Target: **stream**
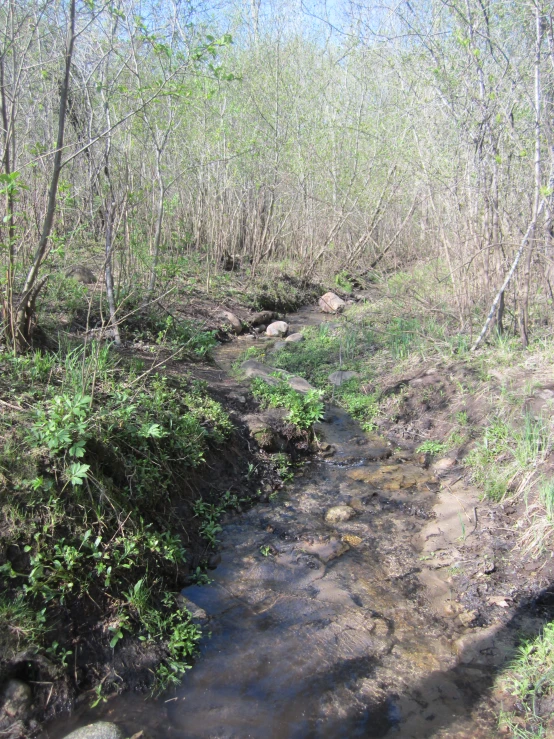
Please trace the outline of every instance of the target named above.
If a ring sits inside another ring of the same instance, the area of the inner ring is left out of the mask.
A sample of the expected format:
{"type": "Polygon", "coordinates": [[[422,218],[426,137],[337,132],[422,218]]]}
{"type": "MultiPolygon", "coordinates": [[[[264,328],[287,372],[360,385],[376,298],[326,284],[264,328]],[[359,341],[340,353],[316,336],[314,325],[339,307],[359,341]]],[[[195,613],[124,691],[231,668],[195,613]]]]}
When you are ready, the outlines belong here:
{"type": "MultiPolygon", "coordinates": [[[[115,721],[130,736],[141,731],[153,739],[178,739],[389,737],[450,737],[476,739],[497,736],[496,723],[478,701],[490,686],[494,659],[468,659],[463,636],[469,631],[450,608],[447,581],[425,575],[421,552],[430,526],[437,526],[433,509],[437,505],[440,483],[413,455],[393,450],[386,440],[363,432],[357,423],[338,407],[328,406],[325,420],[316,426],[317,437],[335,448],[332,457],[313,457],[275,499],[229,518],[220,537],[222,562],[212,574],[213,584],[187,587],[183,595],[206,613],[208,638],[203,639],[200,656],[178,690],[169,697],[147,701],[143,696],[127,694],[47,727],[49,739],[58,739],[77,727],[94,720],[115,721]],[[340,505],[342,521],[326,521],[327,510],[340,505]]],[[[292,331],[330,319],[308,308],[289,318],[292,331]]],[[[246,345],[235,341],[221,348],[216,361],[225,371],[246,345]]]]}

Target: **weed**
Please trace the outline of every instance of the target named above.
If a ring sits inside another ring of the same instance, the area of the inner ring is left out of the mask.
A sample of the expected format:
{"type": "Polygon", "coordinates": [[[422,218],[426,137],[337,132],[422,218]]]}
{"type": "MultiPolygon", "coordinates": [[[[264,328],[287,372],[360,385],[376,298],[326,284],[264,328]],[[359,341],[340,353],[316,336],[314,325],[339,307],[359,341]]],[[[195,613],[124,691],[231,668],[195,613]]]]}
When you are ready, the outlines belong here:
{"type": "Polygon", "coordinates": [[[94,688],[94,692],[95,696],[90,704],[90,708],[95,708],[101,703],[107,702],[107,698],[103,692],[103,687],[101,683],[94,688]]]}
{"type": "Polygon", "coordinates": [[[417,453],[424,454],[428,454],[432,456],[436,456],[441,454],[445,452],[447,448],[447,444],[439,441],[427,440],[420,445],[417,449],[417,453]]]}
{"type": "Polygon", "coordinates": [[[201,499],[195,502],[193,507],[195,516],[199,517],[201,521],[199,530],[202,535],[212,547],[216,547],[218,542],[217,538],[217,534],[221,532],[222,528],[219,523],[219,519],[223,510],[220,506],[211,503],[207,503],[201,499]]]}
{"type": "Polygon", "coordinates": [[[500,719],[500,725],[513,732],[513,736],[522,739],[536,739],[549,736],[549,728],[551,717],[549,706],[554,696],[554,623],[548,623],[540,635],[525,642],[519,647],[515,658],[498,681],[500,686],[517,700],[515,709],[509,712],[503,712],[500,719]]]}
{"type": "Polygon", "coordinates": [[[46,609],[35,606],[20,592],[14,599],[5,595],[0,598],[0,651],[7,660],[19,651],[23,651],[28,647],[38,647],[42,642],[47,632],[46,623],[46,609]]]}
{"type": "Polygon", "coordinates": [[[455,416],[457,423],[461,426],[467,426],[469,422],[468,417],[467,411],[458,411],[455,416]]]}
{"type": "Polygon", "coordinates": [[[68,650],[61,647],[57,641],[54,641],[45,651],[53,660],[57,662],[63,667],[67,667],[67,662],[69,657],[73,654],[72,650],[68,650]]]}
{"type": "Polygon", "coordinates": [[[420,328],[419,322],[415,319],[399,318],[393,318],[387,325],[386,329],[385,344],[395,359],[403,359],[407,357],[410,352],[414,350],[419,341],[417,333],[420,328]]]}
{"type": "Polygon", "coordinates": [[[294,478],[294,472],[292,463],[289,455],[285,453],[276,453],[272,455],[272,459],[280,478],[285,484],[291,482],[294,478]]]}
{"type": "Polygon", "coordinates": [[[353,287],[349,273],[346,271],[342,271],[336,275],[334,280],[336,285],[344,290],[348,294],[352,293],[353,287]]]}
{"type": "Polygon", "coordinates": [[[262,556],[266,557],[270,556],[272,549],[271,551],[271,546],[267,545],[263,545],[261,546],[260,546],[259,550],[262,555],[262,556]]]}
{"type": "Polygon", "coordinates": [[[448,448],[455,449],[460,447],[464,444],[466,440],[466,436],[462,432],[458,430],[453,430],[449,435],[446,444],[448,448]]]}
{"type": "Polygon", "coordinates": [[[359,381],[355,379],[343,384],[337,391],[336,401],[339,405],[346,409],[350,415],[359,421],[363,430],[368,432],[373,431],[376,427],[375,420],[379,413],[379,407],[378,398],[376,393],[364,393],[359,388],[359,381]]]}
{"type": "Polygon", "coordinates": [[[254,378],[251,386],[253,394],[257,397],[263,407],[281,407],[289,410],[288,420],[298,428],[304,430],[308,430],[323,417],[324,405],[321,399],[321,393],[316,390],[310,390],[304,394],[298,392],[291,388],[285,380],[280,380],[276,385],[272,385],[260,378],[254,378]]]}
{"type": "Polygon", "coordinates": [[[223,511],[231,509],[238,510],[243,502],[247,502],[247,498],[240,498],[236,495],[228,491],[215,503],[207,502],[202,499],[198,499],[193,505],[194,515],[200,519],[200,532],[210,545],[215,548],[218,542],[217,535],[223,530],[219,522],[223,511]]]}
{"type": "Polygon", "coordinates": [[[201,585],[208,585],[212,583],[211,579],[205,570],[205,569],[198,565],[195,570],[191,576],[191,581],[196,584],[201,585]]]}
{"type": "Polygon", "coordinates": [[[466,529],[465,524],[460,513],[458,511],[458,518],[461,528],[461,534],[458,538],[459,541],[465,542],[466,538],[466,529]]]}

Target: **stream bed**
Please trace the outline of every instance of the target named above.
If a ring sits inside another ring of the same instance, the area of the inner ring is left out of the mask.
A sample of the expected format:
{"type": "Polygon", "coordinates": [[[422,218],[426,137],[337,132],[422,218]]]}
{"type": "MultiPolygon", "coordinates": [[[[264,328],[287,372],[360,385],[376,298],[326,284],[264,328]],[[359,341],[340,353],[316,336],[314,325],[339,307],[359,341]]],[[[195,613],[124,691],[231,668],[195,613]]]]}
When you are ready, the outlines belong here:
{"type": "MultiPolygon", "coordinates": [[[[425,544],[437,522],[441,483],[414,455],[396,450],[384,439],[366,433],[341,409],[330,405],[316,435],[334,449],[332,457],[315,456],[274,499],[228,519],[220,536],[222,562],[212,574],[213,584],[187,587],[183,595],[205,614],[204,630],[212,635],[203,639],[200,656],[176,693],[157,700],[145,700],[144,696],[124,694],[93,710],[81,711],[47,728],[50,739],[59,739],[75,728],[95,720],[115,721],[127,734],[160,739],[179,739],[387,737],[450,737],[480,739],[497,736],[496,721],[480,703],[505,652],[494,643],[489,629],[483,648],[465,636],[471,632],[452,603],[447,581],[424,569],[425,544]]],[[[224,370],[245,346],[241,341],[223,348],[217,360],[224,370]]],[[[325,318],[306,309],[292,318],[292,331],[325,318]]],[[[448,513],[456,524],[467,505],[448,513]]]]}

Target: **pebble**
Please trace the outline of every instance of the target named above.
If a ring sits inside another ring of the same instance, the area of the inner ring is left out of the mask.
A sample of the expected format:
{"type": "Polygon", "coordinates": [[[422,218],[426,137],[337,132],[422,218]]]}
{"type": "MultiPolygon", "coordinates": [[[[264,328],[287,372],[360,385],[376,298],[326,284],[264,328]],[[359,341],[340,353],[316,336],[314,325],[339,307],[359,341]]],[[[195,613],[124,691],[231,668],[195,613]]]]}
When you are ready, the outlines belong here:
{"type": "Polygon", "coordinates": [[[30,686],[24,682],[16,679],[9,679],[5,685],[1,693],[2,712],[11,719],[19,719],[23,718],[31,705],[32,695],[30,686]]]}
{"type": "Polygon", "coordinates": [[[351,371],[344,371],[341,370],[331,373],[328,377],[329,382],[335,386],[339,386],[353,378],[359,377],[358,373],[351,371]]]}
{"type": "Polygon", "coordinates": [[[346,303],[333,292],[327,292],[318,301],[321,311],[325,313],[329,313],[333,314],[342,312],[344,310],[346,303]]]}
{"type": "Polygon", "coordinates": [[[115,724],[107,722],[98,722],[75,730],[68,735],[63,739],[125,739],[124,733],[115,724]]]}
{"type": "Polygon", "coordinates": [[[283,321],[276,321],[267,326],[266,333],[268,336],[275,337],[284,337],[288,332],[288,324],[283,321]]]}
{"type": "Polygon", "coordinates": [[[338,523],[347,521],[355,515],[355,511],[351,507],[344,505],[338,505],[340,506],[335,506],[328,509],[325,516],[326,523],[338,523]]]}
{"type": "Polygon", "coordinates": [[[230,324],[232,329],[234,333],[238,334],[242,333],[243,327],[241,320],[233,313],[230,311],[223,311],[222,314],[225,320],[230,324]]]}

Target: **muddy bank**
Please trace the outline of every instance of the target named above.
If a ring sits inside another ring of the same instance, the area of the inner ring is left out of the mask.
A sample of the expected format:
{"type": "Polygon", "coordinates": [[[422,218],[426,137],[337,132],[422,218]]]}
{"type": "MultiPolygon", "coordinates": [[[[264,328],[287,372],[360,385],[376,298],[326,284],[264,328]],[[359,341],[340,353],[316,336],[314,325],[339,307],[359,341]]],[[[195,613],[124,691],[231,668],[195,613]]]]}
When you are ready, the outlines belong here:
{"type": "MultiPolygon", "coordinates": [[[[497,737],[496,709],[503,696],[491,694],[495,676],[512,654],[518,633],[537,634],[551,610],[547,594],[550,573],[537,562],[534,579],[527,563],[518,560],[512,521],[515,511],[509,507],[484,503],[456,464],[447,461],[430,468],[429,459],[413,451],[413,445],[367,434],[342,410],[329,406],[325,420],[316,429],[322,451],[279,495],[226,522],[221,538],[221,564],[215,569],[212,585],[188,587],[183,594],[212,635],[203,644],[200,657],[177,691],[161,700],[145,703],[130,695],[118,697],[91,713],[85,710],[46,731],[49,739],[59,739],[75,726],[100,717],[115,721],[130,735],[142,731],[144,737],[301,737],[310,736],[497,737]]],[[[220,352],[222,374],[239,350],[238,342],[220,352]]],[[[292,317],[293,326],[322,320],[313,310],[292,317]]]]}

